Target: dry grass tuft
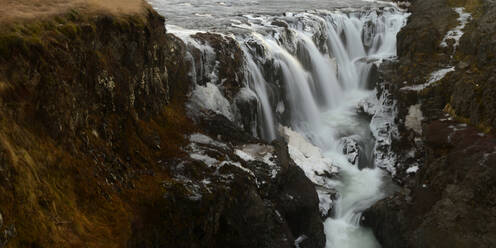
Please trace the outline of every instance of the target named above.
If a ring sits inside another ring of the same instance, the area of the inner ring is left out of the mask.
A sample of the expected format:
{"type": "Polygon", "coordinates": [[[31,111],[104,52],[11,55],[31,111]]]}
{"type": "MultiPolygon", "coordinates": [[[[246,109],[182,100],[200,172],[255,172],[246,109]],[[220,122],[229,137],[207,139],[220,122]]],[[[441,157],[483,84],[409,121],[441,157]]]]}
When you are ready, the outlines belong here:
{"type": "Polygon", "coordinates": [[[27,19],[34,19],[63,14],[75,10],[81,11],[87,13],[92,13],[105,12],[113,14],[117,14],[132,15],[142,13],[146,8],[147,4],[142,0],[0,0],[0,22],[13,21],[27,19]]]}

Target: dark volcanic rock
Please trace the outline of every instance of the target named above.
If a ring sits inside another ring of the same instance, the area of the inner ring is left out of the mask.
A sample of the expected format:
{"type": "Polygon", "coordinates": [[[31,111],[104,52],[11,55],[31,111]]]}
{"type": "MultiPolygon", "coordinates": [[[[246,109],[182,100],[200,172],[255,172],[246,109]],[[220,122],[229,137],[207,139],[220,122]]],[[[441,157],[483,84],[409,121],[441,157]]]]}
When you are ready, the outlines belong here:
{"type": "MultiPolygon", "coordinates": [[[[2,219],[0,226],[0,247],[7,243],[14,247],[259,247],[293,247],[296,237],[307,236],[301,247],[324,247],[325,241],[315,188],[289,157],[286,143],[280,141],[270,144],[257,139],[223,116],[208,112],[196,123],[186,115],[185,105],[192,83],[188,74],[193,62],[187,59],[185,43],[165,31],[164,18],[148,7],[138,16],[81,15],[76,11],[60,16],[13,27],[0,26],[0,208],[2,219]],[[269,157],[246,162],[236,153],[244,146],[254,146],[269,157]],[[196,140],[188,139],[198,132],[207,133],[196,140]]],[[[235,40],[212,34],[198,34],[195,38],[209,43],[217,53],[220,87],[229,100],[233,100],[241,88],[243,56],[235,40]]],[[[252,102],[239,103],[243,113],[249,113],[252,102]]],[[[205,78],[198,83],[207,83],[205,78]]]]}
{"type": "Polygon", "coordinates": [[[228,119],[225,116],[211,112],[209,112],[200,120],[200,124],[207,133],[223,141],[228,142],[235,144],[256,143],[258,140],[248,133],[241,129],[228,119]]]}
{"type": "Polygon", "coordinates": [[[377,203],[364,213],[363,224],[372,228],[384,248],[437,247],[496,247],[496,236],[493,231],[496,226],[495,203],[496,191],[496,139],[491,131],[494,126],[494,69],[493,56],[489,56],[487,51],[493,51],[496,47],[494,40],[495,24],[494,13],[495,1],[435,1],[411,1],[412,15],[406,27],[399,35],[398,53],[400,57],[398,62],[386,65],[382,68],[391,83],[390,88],[398,102],[401,138],[394,146],[400,157],[399,172],[394,178],[404,187],[398,193],[377,203]],[[473,19],[466,27],[460,45],[454,55],[450,49],[438,47],[445,33],[456,25],[457,14],[451,10],[455,7],[463,7],[473,15],[473,19]],[[456,67],[455,71],[426,89],[417,92],[401,90],[402,86],[425,83],[431,72],[448,64],[456,67]],[[424,117],[422,134],[414,133],[403,125],[410,106],[420,104],[424,117]],[[416,174],[404,173],[411,165],[418,165],[420,169],[416,174]]]}
{"type": "Polygon", "coordinates": [[[281,140],[275,143],[277,157],[281,161],[288,164],[287,168],[282,170],[279,177],[278,186],[275,193],[272,194],[277,207],[282,215],[286,219],[291,230],[295,238],[305,236],[306,238],[300,245],[301,248],[320,247],[325,247],[325,236],[319,210],[319,200],[313,184],[305,175],[303,171],[293,162],[288,153],[287,144],[281,140]]]}
{"type": "Polygon", "coordinates": [[[418,0],[413,2],[409,10],[414,14],[408,19],[408,25],[403,28],[398,35],[398,56],[403,57],[407,56],[412,58],[418,54],[423,54],[428,55],[436,53],[439,47],[440,41],[451,27],[457,26],[454,20],[458,17],[457,14],[450,9],[446,1],[420,1],[418,0]]]}
{"type": "MultiPolygon", "coordinates": [[[[198,33],[192,36],[192,38],[196,39],[202,43],[212,47],[215,51],[215,59],[212,63],[219,63],[215,65],[211,65],[212,68],[218,68],[218,77],[219,82],[222,82],[222,89],[227,99],[233,99],[242,86],[242,80],[244,76],[244,71],[242,70],[243,64],[243,54],[241,49],[238,44],[233,38],[217,34],[207,33],[198,33]]],[[[206,61],[198,61],[199,66],[206,61]]],[[[206,83],[205,79],[199,81],[199,83],[206,83]]],[[[210,72],[199,72],[202,73],[212,73],[210,72]]],[[[197,55],[195,59],[199,59],[197,55]]],[[[204,74],[200,76],[206,76],[204,74]]]]}
{"type": "Polygon", "coordinates": [[[426,144],[427,150],[425,167],[415,178],[415,186],[410,189],[406,189],[391,198],[382,200],[364,214],[364,224],[373,228],[376,235],[384,247],[493,247],[496,243],[496,236],[492,231],[496,225],[496,217],[494,213],[494,200],[496,196],[496,139],[492,136],[483,136],[475,129],[452,122],[434,122],[426,127],[426,144]]]}
{"type": "MultiPolygon", "coordinates": [[[[259,188],[259,193],[262,198],[270,203],[267,207],[273,208],[282,223],[289,229],[289,235],[286,237],[292,244],[296,238],[304,235],[308,238],[299,245],[302,247],[324,247],[325,243],[325,238],[323,230],[323,225],[318,206],[319,200],[314,186],[304,173],[292,160],[289,155],[287,145],[283,140],[276,140],[272,144],[274,150],[277,175],[276,177],[272,176],[274,168],[270,169],[259,169],[268,165],[261,163],[248,163],[247,167],[254,171],[258,181],[267,184],[259,188]]],[[[262,143],[246,133],[239,131],[234,124],[221,115],[215,115],[211,118],[207,118],[202,122],[207,132],[212,135],[218,137],[226,142],[241,145],[249,143],[262,143]]],[[[269,246],[259,243],[256,247],[280,247],[278,246],[269,246]]],[[[236,245],[243,245],[242,241],[236,245]]]]}

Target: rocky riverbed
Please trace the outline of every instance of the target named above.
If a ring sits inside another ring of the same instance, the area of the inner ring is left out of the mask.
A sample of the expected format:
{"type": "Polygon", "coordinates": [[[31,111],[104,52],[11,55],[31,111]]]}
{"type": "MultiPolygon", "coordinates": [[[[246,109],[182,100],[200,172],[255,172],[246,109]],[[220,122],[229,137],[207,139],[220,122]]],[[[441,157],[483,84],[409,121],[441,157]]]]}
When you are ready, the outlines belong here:
{"type": "MultiPolygon", "coordinates": [[[[12,11],[1,20],[0,31],[0,247],[325,247],[324,220],[333,215],[332,203],[338,196],[336,190],[325,188],[328,205],[324,214],[319,203],[322,191],[293,160],[283,134],[270,142],[257,137],[257,98],[243,97],[247,87],[240,82],[245,76],[243,50],[232,36],[201,32],[192,36],[195,47],[167,31],[164,18],[142,0],[110,1],[102,5],[91,1],[50,1],[50,8],[42,9],[30,7],[27,15],[17,13],[29,0],[10,5],[12,11]],[[194,105],[191,95],[226,104],[223,108],[210,110],[194,105]],[[214,53],[212,68],[200,67],[208,58],[205,51],[214,53]],[[212,87],[212,71],[223,87],[212,87]],[[194,89],[216,94],[191,94],[194,89]]],[[[436,247],[496,247],[496,98],[496,2],[492,0],[413,0],[399,4],[411,13],[407,24],[398,35],[397,59],[373,67],[367,86],[373,89],[377,80],[380,95],[387,91],[389,114],[398,112],[394,123],[399,135],[378,156],[395,154],[396,164],[388,169],[399,190],[365,212],[361,222],[372,229],[379,243],[385,248],[436,247]]],[[[275,108],[272,123],[288,123],[291,116],[283,107],[291,105],[282,97],[284,73],[273,65],[276,57],[252,62],[263,63],[263,76],[270,79],[274,93],[268,97],[267,108],[275,108]]],[[[240,20],[251,20],[270,35],[270,28],[281,30],[280,40],[290,45],[295,35],[288,31],[288,23],[309,20],[285,14],[281,19],[266,22],[260,17],[242,16],[234,30],[243,26],[240,20]]],[[[293,146],[303,145],[309,149],[298,158],[311,165],[323,157],[318,149],[300,137],[293,146]]],[[[359,143],[350,138],[347,161],[357,166],[366,159],[359,156],[359,143]]],[[[334,166],[313,171],[315,179],[327,181],[341,177],[334,166]]],[[[255,55],[266,56],[267,45],[253,39],[247,46],[255,55]]],[[[322,30],[318,30],[315,54],[328,49],[322,30]]],[[[281,48],[278,55],[302,71],[307,70],[281,48]]],[[[390,137],[393,123],[387,123],[377,133],[390,137]]],[[[307,47],[294,47],[294,53],[304,57],[307,47]]],[[[337,68],[336,60],[320,60],[337,68]]],[[[361,125],[370,117],[360,115],[361,125]]],[[[275,137],[274,132],[260,136],[275,137]]]]}

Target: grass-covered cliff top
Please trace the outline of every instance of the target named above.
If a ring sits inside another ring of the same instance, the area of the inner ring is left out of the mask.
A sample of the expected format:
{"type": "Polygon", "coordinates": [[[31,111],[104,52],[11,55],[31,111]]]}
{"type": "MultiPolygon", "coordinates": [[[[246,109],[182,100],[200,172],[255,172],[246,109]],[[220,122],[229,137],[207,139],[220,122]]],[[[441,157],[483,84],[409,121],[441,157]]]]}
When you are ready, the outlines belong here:
{"type": "Polygon", "coordinates": [[[159,161],[177,155],[191,122],[185,116],[181,102],[172,96],[171,89],[184,99],[187,79],[187,67],[183,65],[180,44],[165,33],[164,19],[142,0],[0,0],[0,247],[140,247],[141,238],[136,233],[146,230],[143,220],[149,212],[147,204],[162,200],[163,189],[159,185],[170,177],[159,165],[159,161]]]}
{"type": "Polygon", "coordinates": [[[64,14],[75,10],[79,12],[88,13],[110,13],[115,15],[119,14],[126,15],[142,14],[148,5],[142,0],[0,0],[0,23],[24,20],[31,20],[64,14]]]}
{"type": "Polygon", "coordinates": [[[0,60],[4,59],[7,60],[13,56],[26,55],[32,54],[33,49],[40,50],[52,41],[63,42],[70,40],[74,40],[83,34],[91,34],[97,29],[96,25],[98,25],[96,20],[105,17],[115,25],[120,26],[120,30],[126,30],[131,26],[145,26],[148,21],[148,14],[153,11],[150,5],[143,0],[29,0],[0,0],[0,60]]]}

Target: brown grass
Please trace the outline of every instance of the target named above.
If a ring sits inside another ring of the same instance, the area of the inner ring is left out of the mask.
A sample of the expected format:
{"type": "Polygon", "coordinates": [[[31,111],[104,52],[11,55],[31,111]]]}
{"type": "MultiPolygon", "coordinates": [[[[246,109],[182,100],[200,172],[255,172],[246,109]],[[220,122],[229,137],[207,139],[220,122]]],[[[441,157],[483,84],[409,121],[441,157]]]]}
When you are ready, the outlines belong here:
{"type": "Polygon", "coordinates": [[[140,13],[144,10],[147,5],[143,0],[0,0],[0,23],[10,21],[29,19],[43,18],[50,16],[62,14],[72,10],[77,10],[82,12],[93,13],[104,12],[114,14],[119,14],[130,15],[140,13]]]}
{"type": "MultiPolygon", "coordinates": [[[[157,173],[153,176],[144,174],[133,177],[134,189],[126,189],[119,193],[105,183],[105,178],[95,174],[97,166],[92,163],[92,157],[87,154],[74,155],[43,134],[29,128],[24,127],[6,118],[0,119],[0,168],[8,168],[9,173],[0,175],[0,207],[6,226],[13,224],[17,230],[17,236],[9,242],[10,247],[124,247],[131,235],[131,223],[138,218],[143,204],[160,198],[162,194],[161,183],[169,178],[168,173],[148,163],[160,159],[171,157],[181,157],[180,146],[185,144],[185,134],[192,132],[195,128],[185,115],[181,108],[175,109],[167,106],[163,112],[148,122],[140,121],[135,124],[126,125],[126,143],[124,150],[139,151],[144,162],[132,155],[132,170],[138,171],[142,168],[152,169],[157,173]],[[137,127],[144,136],[148,136],[152,133],[158,133],[163,141],[163,148],[159,151],[152,150],[141,140],[135,130],[137,127]],[[106,192],[112,200],[106,200],[100,192],[106,192]]],[[[91,140],[95,150],[109,154],[110,150],[103,141],[91,140]]]]}

